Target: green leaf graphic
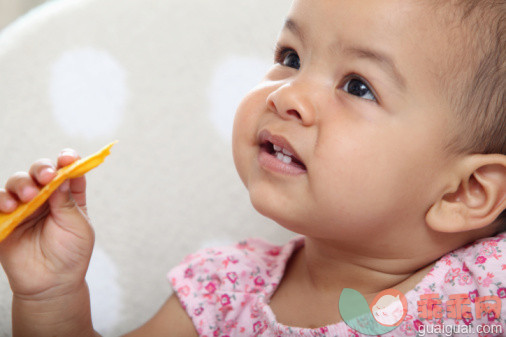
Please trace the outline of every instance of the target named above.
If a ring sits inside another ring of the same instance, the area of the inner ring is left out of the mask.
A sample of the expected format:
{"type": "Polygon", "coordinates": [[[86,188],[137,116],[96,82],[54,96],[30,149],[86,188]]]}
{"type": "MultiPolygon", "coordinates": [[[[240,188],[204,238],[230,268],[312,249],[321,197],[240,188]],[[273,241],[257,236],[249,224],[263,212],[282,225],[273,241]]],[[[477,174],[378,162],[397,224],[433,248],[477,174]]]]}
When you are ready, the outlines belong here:
{"type": "Polygon", "coordinates": [[[347,325],[353,329],[363,334],[370,335],[375,335],[387,333],[398,327],[396,326],[384,326],[378,323],[374,318],[364,297],[356,290],[349,288],[344,288],[340,296],[339,305],[339,310],[342,318],[347,325]]]}

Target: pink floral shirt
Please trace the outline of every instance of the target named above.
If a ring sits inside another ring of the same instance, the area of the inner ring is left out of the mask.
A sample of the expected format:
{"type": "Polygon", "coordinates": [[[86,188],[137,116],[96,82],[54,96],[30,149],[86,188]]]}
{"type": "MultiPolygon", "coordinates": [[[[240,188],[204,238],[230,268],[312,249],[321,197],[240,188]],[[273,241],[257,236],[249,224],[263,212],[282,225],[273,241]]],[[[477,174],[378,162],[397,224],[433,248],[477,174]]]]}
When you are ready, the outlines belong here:
{"type": "MultiPolygon", "coordinates": [[[[186,257],[181,264],[171,270],[167,276],[183,307],[191,318],[200,337],[250,336],[365,336],[350,328],[343,322],[315,329],[291,327],[278,323],[269,305],[270,299],[281,279],[287,262],[295,250],[304,245],[304,236],[297,236],[282,246],[273,245],[261,239],[249,239],[232,246],[201,250],[186,257]]],[[[482,239],[443,256],[417,286],[406,294],[408,312],[403,322],[394,330],[381,336],[416,336],[417,332],[425,331],[427,336],[506,336],[506,257],[506,232],[495,237],[482,239]],[[456,296],[472,311],[460,319],[452,317],[456,307],[450,308],[450,295],[454,301],[456,296]],[[427,307],[421,296],[432,299],[432,319],[428,315],[427,307]],[[449,325],[460,329],[448,334],[449,325]],[[478,316],[478,308],[484,309],[478,316]]]]}

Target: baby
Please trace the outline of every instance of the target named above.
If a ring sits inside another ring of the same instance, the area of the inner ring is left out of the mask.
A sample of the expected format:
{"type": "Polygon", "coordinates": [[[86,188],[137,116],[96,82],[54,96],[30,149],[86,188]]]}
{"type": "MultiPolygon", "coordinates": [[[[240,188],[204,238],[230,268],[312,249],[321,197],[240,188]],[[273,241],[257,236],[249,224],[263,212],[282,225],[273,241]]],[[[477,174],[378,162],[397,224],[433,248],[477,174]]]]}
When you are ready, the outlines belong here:
{"type": "MultiPolygon", "coordinates": [[[[405,294],[408,308],[404,320],[387,336],[409,336],[434,324],[472,327],[471,337],[496,326],[489,336],[506,332],[506,245],[505,221],[506,196],[505,31],[505,8],[503,0],[295,0],[277,42],[274,64],[262,82],[243,99],[235,117],[233,139],[234,162],[256,210],[299,235],[284,246],[275,246],[259,239],[248,239],[234,246],[200,250],[169,272],[168,277],[175,292],[151,320],[127,336],[362,336],[341,319],[340,294],[347,287],[360,292],[369,304],[383,290],[393,288],[405,294]]],[[[13,290],[13,336],[97,336],[91,322],[89,298],[85,277],[95,238],[86,214],[85,177],[65,182],[48,202],[0,244],[0,260],[13,290]]],[[[56,167],[48,159],[34,162],[29,172],[12,176],[0,192],[0,212],[13,212],[20,203],[30,201],[41,187],[53,179],[56,169],[70,164],[79,157],[70,149],[59,154],[56,167]]]]}

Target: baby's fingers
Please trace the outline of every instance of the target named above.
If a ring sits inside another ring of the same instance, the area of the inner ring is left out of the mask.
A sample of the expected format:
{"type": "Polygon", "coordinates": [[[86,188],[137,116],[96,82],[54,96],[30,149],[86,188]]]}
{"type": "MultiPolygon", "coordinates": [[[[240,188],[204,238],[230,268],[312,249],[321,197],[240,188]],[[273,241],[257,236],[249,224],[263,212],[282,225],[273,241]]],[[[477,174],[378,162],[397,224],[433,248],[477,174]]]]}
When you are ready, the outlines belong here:
{"type": "Polygon", "coordinates": [[[28,202],[34,198],[39,192],[39,187],[29,174],[25,172],[18,172],[9,178],[6,184],[5,189],[13,195],[19,200],[24,203],[28,202]]]}
{"type": "Polygon", "coordinates": [[[4,189],[0,189],[0,212],[5,213],[11,213],[18,207],[19,202],[26,203],[32,200],[40,191],[40,187],[50,182],[56,174],[55,172],[54,165],[49,159],[40,159],[31,166],[29,174],[25,172],[18,172],[9,178],[4,189]]]}
{"type": "Polygon", "coordinates": [[[72,149],[63,149],[65,150],[61,151],[58,157],[57,161],[57,165],[58,169],[67,166],[71,164],[80,158],[76,151],[72,149]]]}
{"type": "Polygon", "coordinates": [[[0,212],[5,213],[10,213],[14,211],[17,208],[18,204],[17,200],[8,192],[4,189],[0,189],[0,212]]]}
{"type": "MultiPolygon", "coordinates": [[[[69,184],[70,191],[74,200],[78,206],[82,208],[86,213],[86,181],[85,176],[81,176],[81,177],[70,179],[69,184]]],[[[57,161],[57,167],[59,168],[67,166],[73,163],[77,160],[81,159],[77,152],[72,149],[64,149],[59,155],[57,161]]]]}
{"type": "Polygon", "coordinates": [[[43,186],[49,183],[56,175],[55,167],[51,160],[47,159],[40,159],[34,163],[31,167],[29,172],[31,177],[35,180],[38,184],[43,186]]]}

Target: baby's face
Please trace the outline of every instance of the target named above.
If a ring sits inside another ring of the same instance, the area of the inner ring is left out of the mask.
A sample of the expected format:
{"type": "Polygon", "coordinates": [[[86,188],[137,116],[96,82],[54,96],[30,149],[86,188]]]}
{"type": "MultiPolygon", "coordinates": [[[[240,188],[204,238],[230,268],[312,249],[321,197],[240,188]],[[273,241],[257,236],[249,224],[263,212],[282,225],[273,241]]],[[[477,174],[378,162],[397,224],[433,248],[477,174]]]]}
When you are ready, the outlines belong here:
{"type": "Polygon", "coordinates": [[[240,176],[249,191],[252,204],[258,211],[291,230],[302,234],[328,238],[347,237],[351,243],[353,237],[377,239],[377,234],[393,231],[400,235],[415,235],[413,227],[423,225],[424,214],[442,192],[442,173],[450,169],[452,161],[443,148],[449,137],[451,118],[450,110],[438,88],[438,74],[444,71],[445,49],[450,48],[421,2],[401,0],[295,0],[279,38],[276,61],[261,83],[244,98],[238,109],[234,125],[233,146],[234,160],[240,176]],[[288,152],[296,153],[296,158],[280,154],[279,147],[291,148],[288,152]]]}

